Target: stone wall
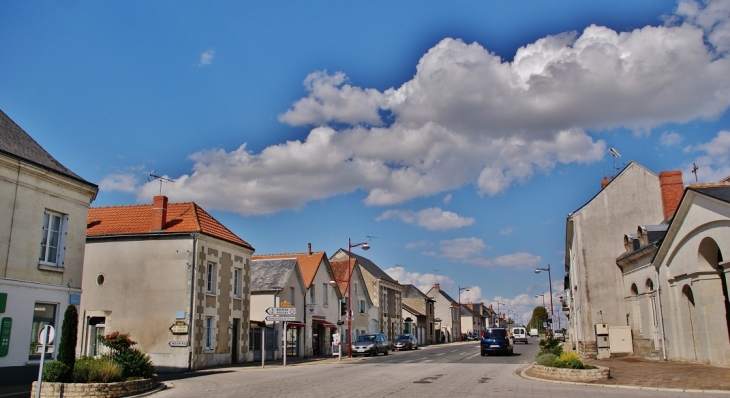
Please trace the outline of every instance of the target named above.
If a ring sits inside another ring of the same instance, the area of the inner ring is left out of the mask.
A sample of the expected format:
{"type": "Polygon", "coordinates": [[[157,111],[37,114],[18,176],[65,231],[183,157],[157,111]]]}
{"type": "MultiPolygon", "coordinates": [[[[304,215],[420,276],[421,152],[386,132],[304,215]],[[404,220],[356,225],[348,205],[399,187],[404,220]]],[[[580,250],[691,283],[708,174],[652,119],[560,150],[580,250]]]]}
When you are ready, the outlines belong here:
{"type": "Polygon", "coordinates": [[[537,376],[551,379],[568,381],[587,382],[599,380],[605,380],[609,378],[610,372],[609,368],[598,366],[597,369],[572,369],[548,367],[535,364],[532,364],[532,373],[537,376]]]}
{"type": "MultiPolygon", "coordinates": [[[[151,377],[153,378],[113,383],[59,383],[43,382],[41,389],[41,397],[50,398],[79,398],[84,397],[107,398],[114,398],[127,396],[136,394],[151,390],[157,386],[156,376],[151,377]]],[[[32,386],[31,397],[35,397],[37,382],[34,382],[32,386]]]]}

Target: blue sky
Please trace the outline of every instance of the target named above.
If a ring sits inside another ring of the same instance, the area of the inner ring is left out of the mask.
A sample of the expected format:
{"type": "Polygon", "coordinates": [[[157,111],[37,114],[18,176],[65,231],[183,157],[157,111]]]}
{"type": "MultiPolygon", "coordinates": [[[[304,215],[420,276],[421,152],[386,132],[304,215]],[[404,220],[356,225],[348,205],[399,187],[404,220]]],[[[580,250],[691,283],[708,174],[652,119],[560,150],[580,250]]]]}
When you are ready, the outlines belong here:
{"type": "Polygon", "coordinates": [[[726,1],[553,1],[363,2],[168,2],[3,1],[0,9],[0,108],[66,166],[101,188],[94,206],[149,203],[161,186],[147,179],[151,172],[176,180],[161,187],[173,202],[196,201],[263,254],[304,251],[308,243],[331,254],[351,240],[371,243],[366,255],[401,281],[427,287],[437,282],[456,298],[458,285],[471,288],[461,298],[502,304],[520,316],[543,302],[533,295],[548,291],[547,274],[534,275],[533,268],[551,265],[555,299],[561,294],[564,261],[565,217],[595,195],[603,177],[614,173],[609,147],[619,150],[618,167],[633,159],[655,172],[679,168],[692,183],[691,164],[697,163],[699,181],[715,181],[730,174],[730,59],[730,2],[726,1]]]}

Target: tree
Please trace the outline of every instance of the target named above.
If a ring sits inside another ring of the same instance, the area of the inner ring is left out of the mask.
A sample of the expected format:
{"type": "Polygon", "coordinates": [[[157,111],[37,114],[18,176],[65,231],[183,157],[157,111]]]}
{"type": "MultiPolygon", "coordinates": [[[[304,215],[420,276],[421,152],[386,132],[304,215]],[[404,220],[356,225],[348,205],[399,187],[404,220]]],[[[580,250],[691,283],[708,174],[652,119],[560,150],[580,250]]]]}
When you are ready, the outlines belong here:
{"type": "Polygon", "coordinates": [[[543,330],[542,325],[548,318],[547,311],[544,307],[538,306],[534,308],[532,316],[530,323],[533,327],[539,330],[543,330]]]}
{"type": "MultiPolygon", "coordinates": [[[[57,360],[67,365],[68,369],[73,370],[75,363],[75,352],[77,340],[78,328],[78,313],[75,305],[69,304],[65,312],[62,326],[60,343],[59,344],[57,360]]],[[[71,378],[71,374],[67,374],[67,378],[71,378]]]]}

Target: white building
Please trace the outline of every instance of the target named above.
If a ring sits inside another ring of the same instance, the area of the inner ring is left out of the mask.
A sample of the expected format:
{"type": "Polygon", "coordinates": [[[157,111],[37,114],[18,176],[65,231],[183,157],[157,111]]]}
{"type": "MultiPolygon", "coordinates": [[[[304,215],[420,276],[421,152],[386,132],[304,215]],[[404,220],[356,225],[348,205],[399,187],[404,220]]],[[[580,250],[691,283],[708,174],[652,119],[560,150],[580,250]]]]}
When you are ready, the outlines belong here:
{"type": "MultiPolygon", "coordinates": [[[[4,113],[0,112],[0,386],[27,383],[37,378],[40,355],[35,352],[38,331],[45,325],[52,325],[57,331],[53,344],[58,345],[64,313],[69,304],[79,305],[82,281],[86,219],[90,203],[95,199],[98,189],[96,185],[85,180],[65,167],[55,159],[4,113]]],[[[55,354],[47,354],[47,358],[55,358],[55,354]]]]}

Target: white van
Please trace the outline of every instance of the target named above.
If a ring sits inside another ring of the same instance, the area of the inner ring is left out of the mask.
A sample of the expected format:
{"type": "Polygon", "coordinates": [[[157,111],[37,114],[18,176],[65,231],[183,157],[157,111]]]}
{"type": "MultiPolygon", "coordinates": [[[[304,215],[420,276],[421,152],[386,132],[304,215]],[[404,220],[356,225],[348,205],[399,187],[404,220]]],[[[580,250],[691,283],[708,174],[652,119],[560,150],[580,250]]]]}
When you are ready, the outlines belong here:
{"type": "Polygon", "coordinates": [[[530,336],[533,337],[538,337],[539,335],[538,329],[534,328],[530,330],[530,336]]]}
{"type": "Polygon", "coordinates": [[[526,329],[523,327],[513,327],[512,330],[513,341],[516,343],[519,342],[523,342],[528,345],[528,339],[526,329]]]}

